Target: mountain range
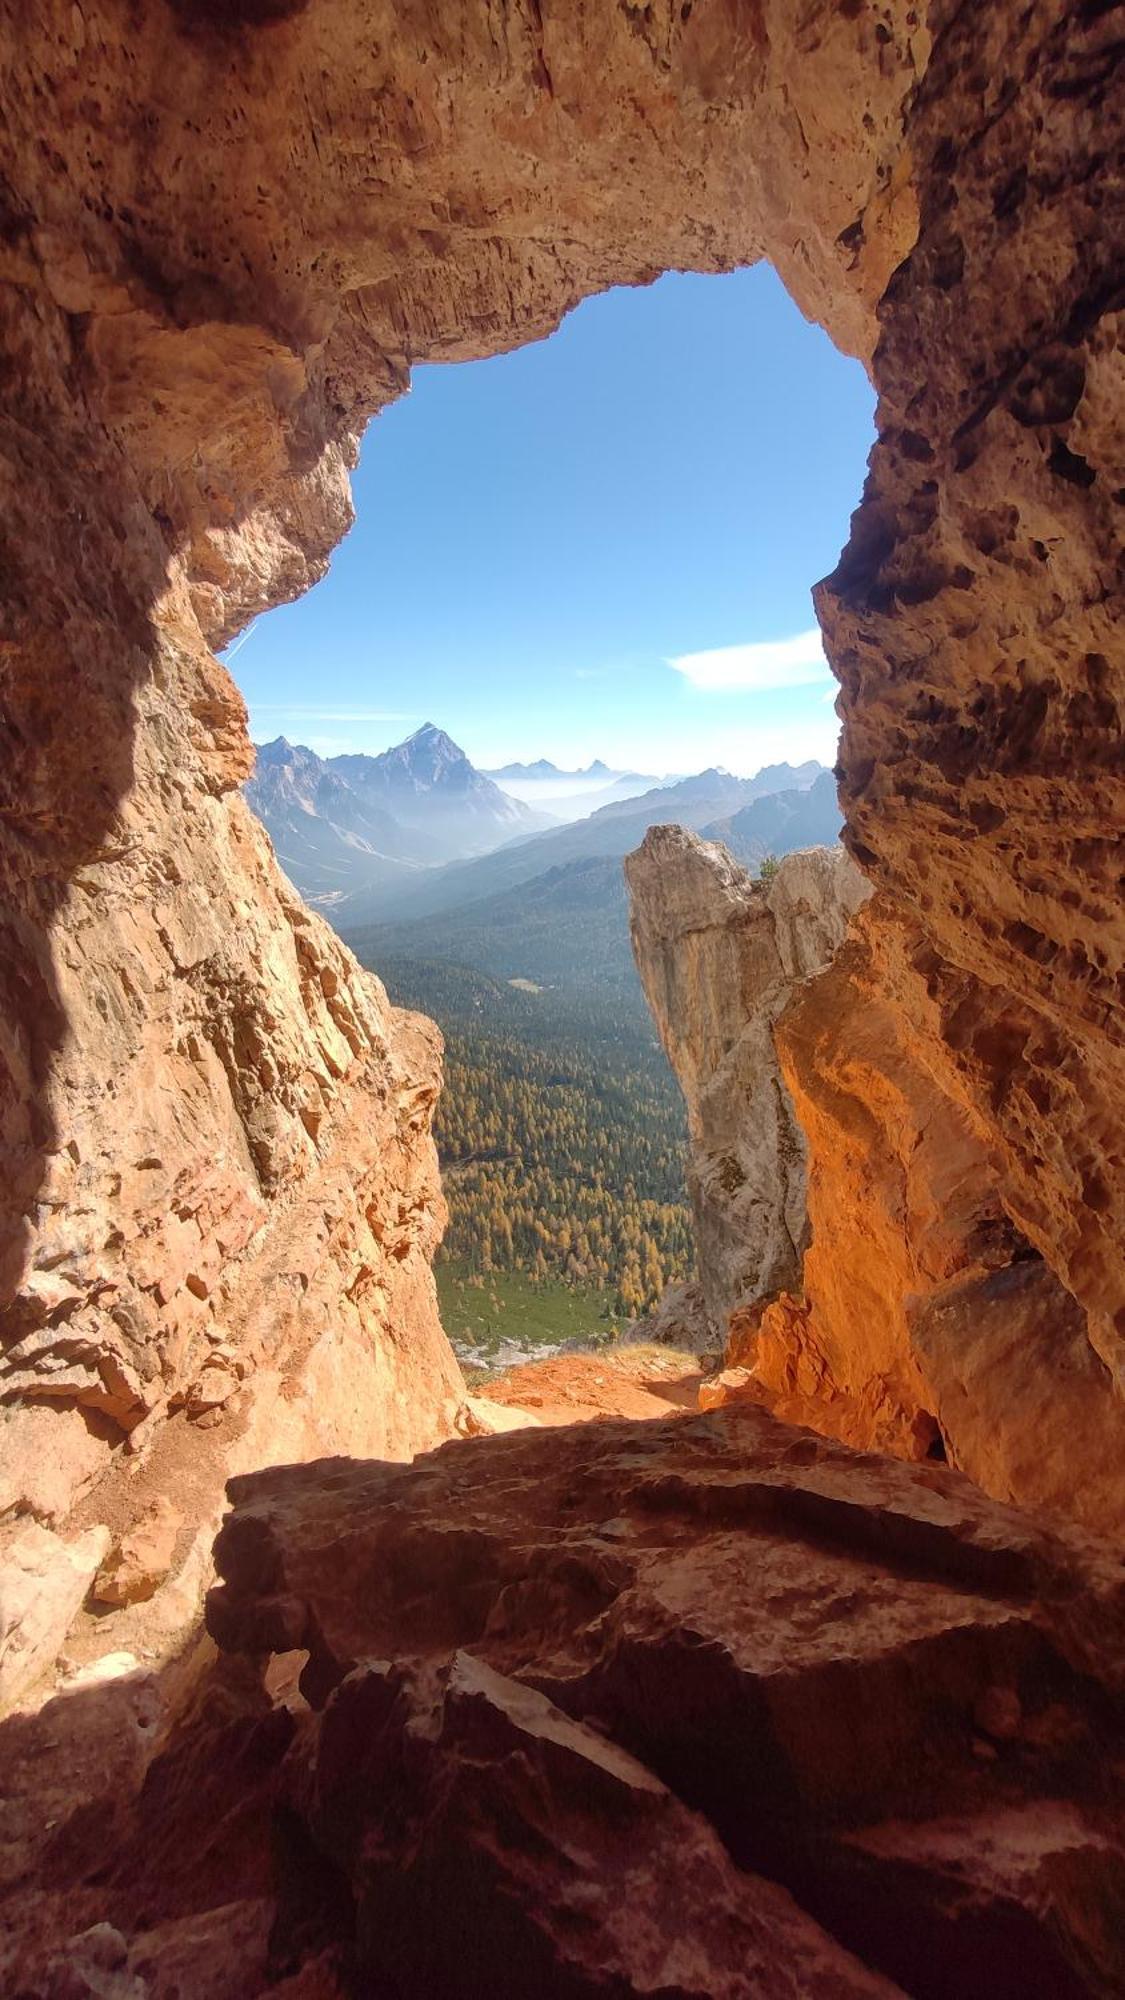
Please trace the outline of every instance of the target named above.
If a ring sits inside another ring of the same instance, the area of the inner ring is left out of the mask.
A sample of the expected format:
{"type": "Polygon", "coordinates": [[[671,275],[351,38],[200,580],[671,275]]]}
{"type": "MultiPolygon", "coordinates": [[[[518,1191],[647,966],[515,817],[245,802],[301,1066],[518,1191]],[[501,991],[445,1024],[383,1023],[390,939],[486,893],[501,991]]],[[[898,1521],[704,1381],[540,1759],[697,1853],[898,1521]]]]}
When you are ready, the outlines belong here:
{"type": "MultiPolygon", "coordinates": [[[[464,894],[426,915],[346,929],[347,941],[362,962],[380,971],[393,984],[392,973],[403,964],[466,964],[503,981],[528,981],[571,1003],[608,1009],[614,1018],[644,1026],[648,1017],[633,962],[629,937],[628,898],[620,854],[615,852],[578,857],[476,899],[464,894]]],[[[833,844],[841,824],[833,775],[823,770],[806,789],[763,794],[726,819],[701,828],[707,838],[720,838],[743,864],[754,868],[769,852],[780,855],[800,847],[833,844]]],[[[447,870],[447,878],[467,871],[447,870]]]]}
{"type": "MultiPolygon", "coordinates": [[[[655,823],[677,822],[722,840],[743,862],[836,838],[840,822],[833,780],[817,762],[771,765],[745,780],[716,767],[669,783],[651,783],[638,774],[616,774],[599,761],[582,773],[560,772],[546,761],[520,767],[525,772],[551,771],[559,781],[595,778],[594,800],[605,795],[595,782],[601,777],[647,788],[609,798],[578,821],[554,825],[475,766],[446,733],[429,723],[378,757],[350,753],[326,759],[281,737],[260,747],[246,796],[273,839],[279,860],[297,888],[345,933],[367,924],[411,921],[481,906],[548,875],[567,905],[580,885],[587,902],[594,881],[567,881],[570,866],[604,859],[618,876],[620,861],[655,823]]],[[[525,897],[514,914],[531,908],[525,897]]]]}
{"type": "Polygon", "coordinates": [[[630,799],[611,802],[578,822],[512,840],[487,855],[450,863],[408,879],[386,879],[373,888],[357,888],[332,910],[333,921],[343,932],[364,923],[416,918],[478,902],[571,862],[602,856],[620,859],[638,845],[651,825],[674,822],[720,839],[719,826],[729,828],[729,843],[738,856],[755,860],[771,850],[771,836],[793,823],[778,851],[835,839],[840,823],[833,780],[815,760],[797,767],[785,764],[771,766],[745,780],[715,768],[630,799]],[[794,795],[787,805],[769,807],[765,823],[741,817],[757,804],[782,793],[794,795]]]}
{"type": "Polygon", "coordinates": [[[676,780],[610,768],[599,758],[581,770],[563,770],[544,757],[531,763],[511,763],[484,773],[528,806],[542,811],[556,822],[567,823],[582,819],[606,804],[626,800],[676,780]]]}
{"type": "Polygon", "coordinates": [[[570,781],[601,780],[607,783],[625,774],[613,770],[600,759],[596,759],[584,769],[567,771],[559,768],[548,759],[541,758],[529,763],[511,762],[499,768],[484,770],[483,775],[495,780],[570,781]]]}
{"type": "Polygon", "coordinates": [[[554,822],[509,794],[476,768],[446,733],[428,722],[402,743],[376,757],[349,753],[326,759],[281,737],[258,747],[255,773],[245,788],[248,801],[269,832],[283,868],[307,899],[328,909],[354,894],[408,882],[421,871],[450,860],[481,854],[554,822]]]}

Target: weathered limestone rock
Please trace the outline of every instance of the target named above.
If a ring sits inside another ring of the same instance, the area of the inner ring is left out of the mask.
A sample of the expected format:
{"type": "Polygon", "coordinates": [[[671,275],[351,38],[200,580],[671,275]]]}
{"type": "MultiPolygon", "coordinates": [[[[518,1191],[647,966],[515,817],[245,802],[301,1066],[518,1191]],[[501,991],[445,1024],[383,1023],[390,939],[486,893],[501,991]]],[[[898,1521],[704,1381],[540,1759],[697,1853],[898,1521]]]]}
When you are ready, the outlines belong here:
{"type": "Polygon", "coordinates": [[[716,1351],[721,1344],[701,1283],[693,1281],[667,1286],[653,1312],[645,1318],[630,1325],[628,1337],[633,1342],[650,1342],[701,1355],[716,1351]]]}
{"type": "Polygon", "coordinates": [[[936,1060],[953,1058],[966,1096],[1002,1160],[1002,1202],[1014,1222],[1090,1315],[1090,1341],[1125,1390],[1125,1036],[1125,905],[1119,885],[1125,819],[1121,532],[1125,334],[1119,289],[1123,234],[1121,45],[1111,9],[989,6],[932,11],[933,52],[909,116],[912,175],[920,196],[919,239],[892,278],[880,307],[878,440],[848,549],[816,600],[842,689],[841,798],[852,852],[925,935],[913,972],[922,1003],[930,997],[936,1060]]]}
{"type": "MultiPolygon", "coordinates": [[[[171,1641],[197,1606],[228,1474],[283,1456],[299,1458],[338,1448],[405,1456],[449,1433],[463,1384],[440,1327],[429,1264],[445,1218],[429,1124],[440,1078],[437,1031],[389,1006],[381,989],[274,877],[262,837],[234,803],[236,831],[251,872],[240,882],[237,867],[213,883],[207,949],[193,972],[169,961],[142,1003],[138,956],[121,959],[132,1040],[118,1046],[123,1010],[86,1045],[98,1053],[82,1106],[69,1114],[78,1163],[64,1150],[36,1244],[47,1277],[32,1267],[12,1302],[7,1324],[14,1332],[0,1378],[11,1400],[3,1424],[15,1509],[43,1504],[42,1450],[52,1468],[47,1519],[89,1521],[167,1493],[195,1525],[163,1623],[171,1641]],[[212,983],[245,950],[257,953],[230,1022],[212,983]],[[85,1417],[70,1445],[62,1424],[44,1441],[45,1406],[85,1417]],[[129,1057],[143,1098],[122,1102],[117,1083],[129,1057]],[[208,1450],[189,1442],[199,1421],[211,1425],[208,1450]],[[143,1484],[123,1451],[147,1458],[143,1484]],[[229,1030],[234,1038],[223,1056],[212,1041],[229,1030]]],[[[84,1010],[76,983],[71,1019],[84,1010]]]]}
{"type": "Polygon", "coordinates": [[[938,1450],[998,1497],[1061,1510],[1096,1528],[1125,1525],[1125,1404],[1088,1336],[1086,1315],[1011,1220],[1005,1157],[936,1025],[945,998],[924,937],[890,921],[879,898],[862,910],[830,969],[794,994],[774,1030],[781,1068],[808,1143],[811,1239],[798,1296],[735,1319],[730,1359],[754,1362],[755,1388],[768,1387],[777,1412],[824,1427],[851,1442],[918,1456],[938,1450]]]}
{"type": "Polygon", "coordinates": [[[46,1963],[88,1960],[95,1925],[116,1970],[143,1977],[151,1994],[282,1994],[302,2000],[367,1991],[448,2000],[622,1991],[775,2000],[777,1995],[902,1994],[917,2000],[1104,2000],[1121,1988],[1125,1862],[1120,1723],[1125,1589],[1117,1545],[997,1505],[949,1468],[863,1456],[746,1407],[675,1420],[574,1425],[450,1443],[408,1467],[339,1460],[273,1469],[236,1483],[208,1617],[225,1655],[189,1694],[134,1677],[1,1726],[0,1975],[13,1992],[41,1992],[46,1963]]]}
{"type": "Polygon", "coordinates": [[[313,1837],[353,1887],[359,1960],[390,2000],[485,1992],[510,2000],[538,1993],[673,1992],[687,2000],[729,2000],[755,1994],[799,1997],[821,1985],[849,2000],[895,1992],[840,1949],[773,1884],[739,1874],[712,1828],[600,1729],[573,1719],[525,1682],[501,1674],[466,1650],[417,1670],[365,1661],[328,1706],[310,1761],[307,1783],[313,1837]],[[402,1853],[410,1853],[410,1888],[404,1893],[402,1853]]]}
{"type": "Polygon", "coordinates": [[[723,848],[677,826],[654,827],[625,865],[631,898],[631,929],[636,963],[657,1028],[686,1100],[690,1140],[688,1182],[695,1218],[701,1284],[718,1347],[725,1343],[730,1312],[799,1288],[808,1233],[804,1142],[775,1054],[771,1029],[795,986],[825,968],[845,937],[850,916],[871,892],[864,878],[842,849],[815,849],[785,857],[771,880],[754,882],[723,848]]]}
{"type": "Polygon", "coordinates": [[[786,857],[771,884],[754,883],[725,853],[681,829],[657,829],[628,863],[635,949],[649,1004],[687,1100],[701,1283],[731,1366],[700,1391],[702,1407],[763,1396],[777,1413],[845,1440],[911,1457],[946,1456],[996,1497],[1060,1510],[1094,1527],[1125,1525],[1125,1404],[1088,1336],[1086,1315],[1012,1221],[1004,1203],[1005,1159],[938,1027],[945,994],[920,928],[898,925],[841,853],[829,871],[827,850],[786,857]]]}
{"type": "Polygon", "coordinates": [[[93,1595],[100,1604],[118,1607],[150,1599],[172,1568],[176,1543],[184,1518],[182,1513],[167,1497],[161,1496],[146,1515],[121,1538],[99,1570],[93,1586],[93,1595]]]}
{"type": "Polygon", "coordinates": [[[69,1541],[34,1521],[22,1521],[6,1541],[0,1578],[0,1713],[20,1699],[53,1664],[68,1629],[110,1544],[109,1531],[103,1527],[92,1528],[69,1541]]]}
{"type": "Polygon", "coordinates": [[[959,1474],[855,1454],[749,1409],[670,1423],[588,1426],[451,1445],[409,1470],[338,1463],[266,1473],[235,1484],[208,1621],[225,1649],[310,1649],[301,1684],[318,1711],[292,1764],[291,1798],[355,1898],[361,1963],[400,1992],[519,1991],[509,1966],[534,1967],[538,1991],[597,1991],[593,1966],[616,1966],[624,1990],[724,1993],[851,1990],[848,1962],[816,1961],[826,1944],[759,1891],[761,1874],[790,1891],[809,1917],[906,1993],[936,1996],[1109,1993],[1123,1973],[1114,1911],[1125,1888],[1125,1832],[1114,1778],[1125,1600],[1116,1547],[1043,1526],[985,1499],[959,1474]],[[736,1868],[737,1895],[709,1842],[713,1829],[736,1868]],[[729,1929],[736,1907],[753,1935],[729,1929]]]}

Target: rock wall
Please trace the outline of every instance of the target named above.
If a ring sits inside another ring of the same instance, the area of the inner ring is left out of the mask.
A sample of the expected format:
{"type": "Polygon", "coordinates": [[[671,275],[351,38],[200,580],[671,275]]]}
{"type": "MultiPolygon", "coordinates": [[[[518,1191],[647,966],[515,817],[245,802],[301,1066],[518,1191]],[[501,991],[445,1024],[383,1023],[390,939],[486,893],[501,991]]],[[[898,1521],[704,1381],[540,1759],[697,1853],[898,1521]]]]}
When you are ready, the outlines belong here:
{"type": "Polygon", "coordinates": [[[653,828],[624,864],[631,897],[631,932],[637,968],[662,1042],[684,1093],[689,1129],[688,1185],[694,1213],[701,1284],[716,1346],[724,1346],[731,1314],[799,1288],[808,1234],[805,1143],[774,1049],[771,1030],[795,987],[826,968],[845,937],[850,916],[871,890],[843,849],[816,849],[783,858],[772,880],[754,882],[721,846],[676,825],[653,828]]]}
{"type": "Polygon", "coordinates": [[[941,996],[923,989],[917,972],[930,950],[920,931],[891,923],[878,897],[865,907],[828,972],[794,993],[774,1030],[779,1060],[808,1144],[810,1241],[799,1297],[732,1324],[731,1359],[750,1360],[778,1410],[856,1443],[910,1456],[945,1455],[997,1498],[1050,1507],[1101,1529],[1125,1524],[1125,1406],[1088,1336],[1087,1316],[1010,1217],[1005,1155],[935,1027],[941,996]]]}
{"type": "Polygon", "coordinates": [[[852,853],[921,929],[927,945],[913,960],[912,1015],[928,1013],[940,1066],[950,1058],[1001,1159],[1004,1208],[1089,1314],[1090,1340],[1121,1391],[1125,1386],[1125,1156],[1121,1124],[1125,1093],[1125,908],[1119,888],[1125,805],[1121,724],[1125,695],[1120,517],[1125,466],[1125,336],[1120,289],[1123,236],[1121,44],[1111,9],[1037,5],[948,9],[910,113],[910,144],[920,202],[919,240],[894,275],[880,306],[878,442],[848,548],[816,600],[842,693],[841,799],[852,853]]]}
{"type": "Polygon", "coordinates": [[[765,1398],[775,1413],[858,1445],[910,1458],[946,1457],[997,1498],[1050,1507],[1096,1527],[1125,1523],[1125,1405],[1088,1337],[1086,1314],[1011,1219],[1003,1199],[1006,1160],[939,1032],[942,999],[924,934],[899,923],[842,850],[817,849],[785,857],[770,882],[753,881],[721,847],[679,828],[655,828],[627,863],[635,955],[653,1017],[686,1099],[701,1290],[728,1367],[705,1399],[765,1398]]]}

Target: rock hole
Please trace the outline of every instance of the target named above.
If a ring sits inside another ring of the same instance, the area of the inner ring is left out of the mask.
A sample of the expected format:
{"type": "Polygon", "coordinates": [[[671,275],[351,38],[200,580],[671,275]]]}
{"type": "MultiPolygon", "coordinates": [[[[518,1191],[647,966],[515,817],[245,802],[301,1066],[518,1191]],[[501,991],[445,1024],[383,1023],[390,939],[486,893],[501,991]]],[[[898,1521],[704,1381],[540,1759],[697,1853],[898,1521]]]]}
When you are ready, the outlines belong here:
{"type": "Polygon", "coordinates": [[[1084,457],[1071,451],[1060,439],[1056,439],[1047,460],[1049,470],[1057,476],[1082,489],[1088,489],[1096,480],[1096,472],[1084,457]]]}

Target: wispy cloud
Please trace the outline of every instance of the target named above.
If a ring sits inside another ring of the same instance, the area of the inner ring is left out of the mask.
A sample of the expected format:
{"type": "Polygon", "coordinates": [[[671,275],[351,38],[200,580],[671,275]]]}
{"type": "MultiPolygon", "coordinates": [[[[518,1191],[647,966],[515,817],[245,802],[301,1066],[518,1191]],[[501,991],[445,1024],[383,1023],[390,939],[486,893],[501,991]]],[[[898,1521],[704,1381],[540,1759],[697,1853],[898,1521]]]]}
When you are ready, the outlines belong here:
{"type": "Polygon", "coordinates": [[[819,628],[815,627],[785,639],[748,643],[670,657],[668,664],[698,689],[711,692],[742,691],[762,692],[815,684],[831,678],[819,628]]]}
{"type": "Polygon", "coordinates": [[[633,673],[648,667],[652,663],[647,655],[636,652],[623,652],[573,669],[574,678],[585,681],[605,679],[633,673]]]}

